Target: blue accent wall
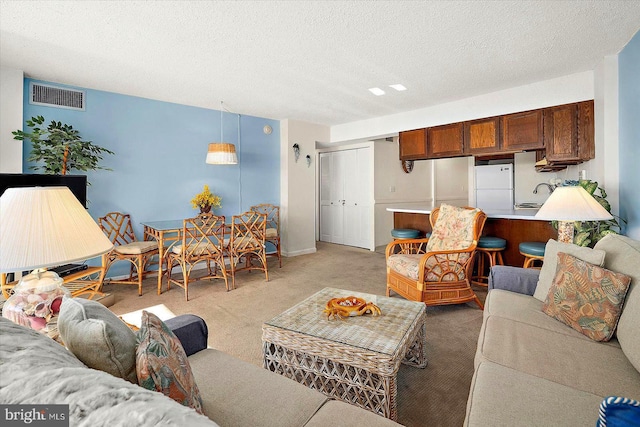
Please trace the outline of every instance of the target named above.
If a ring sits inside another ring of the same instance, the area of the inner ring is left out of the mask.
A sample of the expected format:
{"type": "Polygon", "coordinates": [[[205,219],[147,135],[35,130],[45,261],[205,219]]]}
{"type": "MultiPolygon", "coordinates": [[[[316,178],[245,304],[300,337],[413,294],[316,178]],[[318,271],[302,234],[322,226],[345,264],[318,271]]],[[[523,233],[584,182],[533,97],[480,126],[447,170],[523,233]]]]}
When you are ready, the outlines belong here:
{"type": "Polygon", "coordinates": [[[619,55],[619,138],[620,170],[619,174],[620,188],[620,215],[627,220],[625,234],[640,240],[640,110],[640,32],[637,32],[619,55]]]}
{"type": "MultiPolygon", "coordinates": [[[[280,185],[279,122],[275,120],[223,112],[223,141],[235,144],[239,159],[238,165],[210,165],[205,163],[208,142],[221,141],[221,115],[219,110],[200,108],[48,82],[43,83],[86,91],[86,110],[82,111],[28,104],[30,79],[25,79],[24,86],[24,120],[41,114],[48,122],[54,120],[69,124],[79,131],[82,138],[113,151],[116,155],[106,155],[101,165],[113,171],[91,171],[87,173],[90,185],[87,192],[89,213],[96,219],[109,212],[119,211],[131,214],[136,234],[142,240],[142,222],[158,220],[181,219],[195,216],[198,212],[191,207],[189,200],[207,184],[212,192],[222,196],[222,208],[215,213],[226,216],[229,223],[232,215],[247,211],[250,206],[261,203],[280,204],[280,185]],[[264,125],[270,125],[274,130],[269,136],[263,132],[264,125]]],[[[37,173],[26,160],[31,150],[31,143],[24,141],[24,173],[37,173]]],[[[119,275],[129,270],[126,263],[110,269],[109,275],[119,275]]],[[[76,175],[83,172],[71,171],[76,175]]],[[[24,130],[29,131],[25,123],[24,130]]]]}

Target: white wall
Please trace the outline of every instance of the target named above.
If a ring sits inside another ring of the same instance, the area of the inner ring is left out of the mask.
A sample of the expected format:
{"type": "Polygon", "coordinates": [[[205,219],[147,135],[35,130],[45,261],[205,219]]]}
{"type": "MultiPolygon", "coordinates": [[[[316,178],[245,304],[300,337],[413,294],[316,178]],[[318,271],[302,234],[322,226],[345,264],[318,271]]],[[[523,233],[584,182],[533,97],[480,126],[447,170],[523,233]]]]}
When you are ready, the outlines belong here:
{"type": "Polygon", "coordinates": [[[459,157],[455,158],[438,159],[433,161],[434,202],[434,206],[439,206],[443,203],[456,206],[465,206],[469,205],[469,172],[473,163],[469,161],[473,157],[459,157]]]}
{"type": "Polygon", "coordinates": [[[22,173],[22,167],[23,145],[21,141],[13,140],[13,136],[10,132],[23,128],[23,72],[20,70],[15,70],[3,67],[0,68],[0,173],[22,173]]]}
{"type": "Polygon", "coordinates": [[[401,163],[398,159],[398,142],[396,137],[393,141],[379,140],[374,141],[374,163],[375,235],[375,246],[385,245],[391,241],[390,232],[393,228],[393,213],[385,210],[389,207],[398,207],[408,203],[422,203],[426,206],[433,203],[432,182],[432,160],[415,161],[413,171],[408,174],[402,170],[401,163]]]}
{"type": "Polygon", "coordinates": [[[281,131],[281,215],[282,254],[286,256],[293,256],[316,252],[315,228],[316,230],[315,200],[317,199],[316,172],[317,157],[316,152],[316,141],[327,141],[329,137],[329,127],[289,119],[280,121],[281,131]],[[295,142],[300,146],[300,158],[296,163],[292,147],[295,142]],[[310,155],[313,163],[308,168],[305,156],[310,155]]]}

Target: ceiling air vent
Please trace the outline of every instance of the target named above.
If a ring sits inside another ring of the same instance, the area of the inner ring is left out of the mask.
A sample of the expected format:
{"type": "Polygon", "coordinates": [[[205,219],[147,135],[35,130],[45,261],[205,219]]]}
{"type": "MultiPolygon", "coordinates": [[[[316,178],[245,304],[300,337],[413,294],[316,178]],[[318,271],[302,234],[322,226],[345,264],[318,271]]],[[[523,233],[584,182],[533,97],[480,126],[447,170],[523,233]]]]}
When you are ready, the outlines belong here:
{"type": "Polygon", "coordinates": [[[35,83],[30,83],[30,97],[29,104],[39,105],[85,111],[85,92],[81,91],[41,84],[35,83]]]}

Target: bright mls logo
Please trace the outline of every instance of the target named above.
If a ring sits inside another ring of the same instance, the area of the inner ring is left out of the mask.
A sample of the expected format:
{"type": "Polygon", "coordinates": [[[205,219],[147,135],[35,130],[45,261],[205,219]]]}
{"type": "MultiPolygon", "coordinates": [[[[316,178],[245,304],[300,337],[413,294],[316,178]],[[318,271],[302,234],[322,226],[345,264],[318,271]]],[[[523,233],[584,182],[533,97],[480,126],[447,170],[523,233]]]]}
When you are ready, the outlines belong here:
{"type": "Polygon", "coordinates": [[[2,425],[7,427],[28,425],[33,426],[62,427],[69,427],[69,405],[0,405],[0,420],[4,421],[2,425]]]}

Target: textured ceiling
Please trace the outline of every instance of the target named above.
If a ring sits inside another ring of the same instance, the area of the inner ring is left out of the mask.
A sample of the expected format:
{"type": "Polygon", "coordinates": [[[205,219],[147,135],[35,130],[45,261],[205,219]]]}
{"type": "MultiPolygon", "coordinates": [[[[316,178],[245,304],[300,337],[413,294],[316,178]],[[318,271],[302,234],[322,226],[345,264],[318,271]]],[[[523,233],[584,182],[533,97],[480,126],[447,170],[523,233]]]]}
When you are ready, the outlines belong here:
{"type": "Polygon", "coordinates": [[[412,110],[542,80],[594,69],[604,56],[618,53],[640,28],[640,1],[208,1],[0,1],[0,65],[24,71],[27,77],[218,110],[222,101],[231,112],[277,119],[287,118],[332,125],[412,110]],[[385,96],[375,97],[367,89],[376,86],[388,91],[385,96]],[[399,93],[387,86],[400,82],[409,89],[399,93]]]}

